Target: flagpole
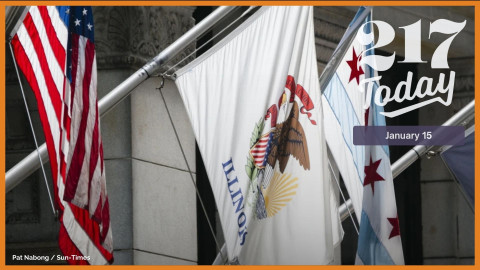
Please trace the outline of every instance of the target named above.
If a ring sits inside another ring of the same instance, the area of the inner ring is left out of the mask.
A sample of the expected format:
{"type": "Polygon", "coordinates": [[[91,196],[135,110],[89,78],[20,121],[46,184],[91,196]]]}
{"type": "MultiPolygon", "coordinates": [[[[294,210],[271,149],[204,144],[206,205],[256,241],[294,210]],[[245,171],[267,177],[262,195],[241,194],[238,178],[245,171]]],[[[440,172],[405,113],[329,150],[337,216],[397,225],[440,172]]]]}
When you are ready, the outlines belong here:
{"type": "MultiPolygon", "coordinates": [[[[416,145],[394,163],[391,165],[393,178],[395,178],[411,165],[417,160],[434,148],[435,146],[420,145],[416,145]]],[[[441,125],[444,126],[457,126],[461,125],[465,126],[474,116],[475,108],[475,100],[473,100],[448,120],[441,125]]],[[[354,212],[353,204],[350,198],[348,201],[343,204],[339,207],[339,214],[343,222],[349,215],[349,210],[354,212]]]]}
{"type": "MultiPolygon", "coordinates": [[[[98,102],[100,116],[104,115],[111,109],[129,95],[135,88],[152,75],[160,70],[163,65],[182,51],[191,43],[207,31],[214,25],[236,8],[235,6],[221,6],[214,10],[212,13],[197,24],[191,29],[170,45],[149,62],[112,90],[98,102]]],[[[30,154],[5,173],[5,191],[8,192],[20,183],[40,167],[40,163],[39,154],[43,163],[48,161],[47,147],[44,143],[36,150],[30,154]]]]}
{"type": "Polygon", "coordinates": [[[8,6],[6,7],[5,8],[5,19],[6,23],[5,28],[5,33],[8,34],[7,39],[11,39],[13,37],[20,26],[27,13],[30,7],[26,6],[8,6]]]}

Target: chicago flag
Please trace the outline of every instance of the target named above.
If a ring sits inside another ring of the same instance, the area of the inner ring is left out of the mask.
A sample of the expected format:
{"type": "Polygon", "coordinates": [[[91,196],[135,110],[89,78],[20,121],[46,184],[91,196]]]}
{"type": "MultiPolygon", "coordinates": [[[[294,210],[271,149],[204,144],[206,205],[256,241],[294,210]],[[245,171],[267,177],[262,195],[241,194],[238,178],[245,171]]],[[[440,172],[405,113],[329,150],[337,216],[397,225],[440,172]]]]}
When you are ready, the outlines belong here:
{"type": "MultiPolygon", "coordinates": [[[[373,53],[373,50],[366,51],[371,46],[364,46],[360,44],[359,40],[355,37],[343,56],[337,70],[330,80],[322,95],[325,124],[326,139],[350,195],[360,227],[356,264],[404,264],[392,174],[390,163],[388,146],[362,146],[353,144],[353,126],[359,126],[370,125],[385,126],[384,116],[380,114],[384,107],[377,106],[373,100],[378,84],[374,85],[371,97],[366,96],[364,79],[376,76],[374,70],[369,66],[362,63],[362,58],[373,53]],[[367,98],[372,98],[368,109],[363,108],[367,98]]],[[[347,30],[347,34],[355,25],[366,23],[365,28],[367,33],[371,32],[371,15],[370,10],[362,7],[357,14],[347,30]],[[361,15],[368,13],[365,21],[360,20],[361,15]]],[[[364,30],[361,26],[359,32],[364,30]]]]}

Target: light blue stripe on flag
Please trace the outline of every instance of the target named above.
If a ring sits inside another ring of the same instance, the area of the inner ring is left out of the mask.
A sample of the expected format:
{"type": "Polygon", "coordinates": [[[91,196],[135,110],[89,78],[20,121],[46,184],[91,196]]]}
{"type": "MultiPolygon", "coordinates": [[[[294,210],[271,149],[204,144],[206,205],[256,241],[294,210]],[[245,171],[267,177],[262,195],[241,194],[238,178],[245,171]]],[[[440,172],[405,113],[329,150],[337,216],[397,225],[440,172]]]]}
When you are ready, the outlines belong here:
{"type": "Polygon", "coordinates": [[[394,263],[388,252],[382,243],[377,237],[370,223],[368,215],[362,210],[358,247],[357,253],[359,257],[365,265],[393,265],[394,263]]]}
{"type": "Polygon", "coordinates": [[[337,73],[335,73],[328,85],[323,94],[332,110],[335,115],[336,119],[342,130],[343,138],[352,155],[360,182],[363,184],[364,172],[364,165],[365,154],[363,146],[355,146],[353,143],[353,127],[361,125],[354,110],[350,99],[337,73]]]}

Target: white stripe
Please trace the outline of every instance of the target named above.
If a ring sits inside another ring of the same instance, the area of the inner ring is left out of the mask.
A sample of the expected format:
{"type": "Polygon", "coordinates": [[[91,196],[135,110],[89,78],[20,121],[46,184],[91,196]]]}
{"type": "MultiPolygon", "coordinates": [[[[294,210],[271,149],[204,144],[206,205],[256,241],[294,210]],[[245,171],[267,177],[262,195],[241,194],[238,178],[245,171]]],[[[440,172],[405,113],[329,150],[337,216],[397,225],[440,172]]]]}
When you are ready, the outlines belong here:
{"type": "MultiPolygon", "coordinates": [[[[100,123],[100,119],[98,119],[98,139],[97,137],[98,145],[98,161],[96,165],[90,189],[90,196],[89,209],[91,214],[93,215],[99,203],[103,204],[106,197],[106,187],[104,187],[106,184],[105,173],[104,169],[102,174],[102,168],[101,166],[102,162],[100,152],[102,145],[100,123]]],[[[97,94],[97,74],[96,55],[95,55],[92,67],[92,73],[90,85],[90,92],[95,94],[91,96],[92,107],[92,111],[96,113],[97,99],[96,92],[97,94]]],[[[100,117],[99,115],[95,115],[95,119],[100,117]]]]}
{"type": "Polygon", "coordinates": [[[62,107],[62,125],[61,123],[62,129],[62,149],[64,156],[64,160],[65,164],[67,163],[67,159],[70,147],[69,148],[70,144],[67,140],[67,128],[69,127],[64,126],[63,122],[66,117],[68,114],[68,106],[66,109],[65,104],[70,104],[70,85],[68,80],[64,79],[65,94],[65,98],[64,103],[62,107]]]}
{"type": "Polygon", "coordinates": [[[43,20],[39,12],[38,7],[31,7],[30,11],[33,21],[39,34],[40,39],[43,47],[47,62],[50,72],[55,84],[60,97],[63,101],[63,90],[64,74],[63,69],[66,63],[58,63],[58,62],[50,44],[46,31],[43,20]],[[59,64],[62,65],[64,66],[59,66],[59,64]]]}
{"type": "Polygon", "coordinates": [[[68,41],[68,31],[66,26],[63,21],[60,17],[57,8],[53,6],[47,6],[48,13],[51,19],[52,24],[56,32],[57,36],[61,43],[64,49],[65,50],[66,50],[68,41]]]}
{"type": "MultiPolygon", "coordinates": [[[[37,56],[31,40],[26,29],[22,23],[17,33],[19,40],[22,45],[27,56],[29,60],[35,75],[44,105],[51,132],[56,153],[59,153],[59,148],[60,130],[59,121],[56,116],[55,110],[49,96],[48,89],[46,85],[44,76],[37,56]]],[[[59,158],[58,154],[56,154],[57,163],[59,166],[59,158]]]]}
{"type": "Polygon", "coordinates": [[[94,215],[96,209],[99,203],[101,203],[101,191],[102,176],[100,166],[101,162],[100,157],[97,160],[94,172],[92,178],[90,192],[89,211],[91,215],[94,215]]]}
{"type": "Polygon", "coordinates": [[[91,257],[88,263],[98,265],[104,265],[109,262],[104,258],[102,254],[95,245],[90,239],[89,235],[87,234],[76,220],[68,203],[64,203],[65,208],[63,215],[63,220],[64,226],[67,231],[69,236],[72,241],[83,255],[91,257]]]}
{"type": "Polygon", "coordinates": [[[113,241],[112,232],[112,228],[111,224],[109,224],[108,229],[107,235],[103,244],[102,245],[105,249],[111,252],[113,252],[113,241]]]}

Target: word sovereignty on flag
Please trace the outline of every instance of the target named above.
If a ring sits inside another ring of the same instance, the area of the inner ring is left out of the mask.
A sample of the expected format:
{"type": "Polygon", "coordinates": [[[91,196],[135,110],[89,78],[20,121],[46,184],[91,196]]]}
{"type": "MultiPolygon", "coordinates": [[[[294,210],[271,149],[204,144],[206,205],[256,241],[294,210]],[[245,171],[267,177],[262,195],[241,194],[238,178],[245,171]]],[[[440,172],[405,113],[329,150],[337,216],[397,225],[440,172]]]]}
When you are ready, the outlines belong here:
{"type": "Polygon", "coordinates": [[[312,7],[263,7],[213,48],[177,72],[176,82],[188,112],[216,201],[225,237],[229,260],[244,264],[328,264],[333,262],[333,249],[342,237],[336,198],[333,192],[328,167],[323,126],[322,104],[319,86],[314,39],[312,7]]]}
{"type": "Polygon", "coordinates": [[[60,219],[59,246],[69,264],[105,264],[113,262],[112,232],[110,227],[109,206],[106,188],[105,171],[97,101],[97,73],[92,10],[88,7],[56,7],[32,6],[29,10],[11,42],[16,60],[35,95],[46,141],[54,185],[56,205],[60,213],[60,219]],[[74,258],[89,258],[89,260],[78,260],[74,258]]]}

